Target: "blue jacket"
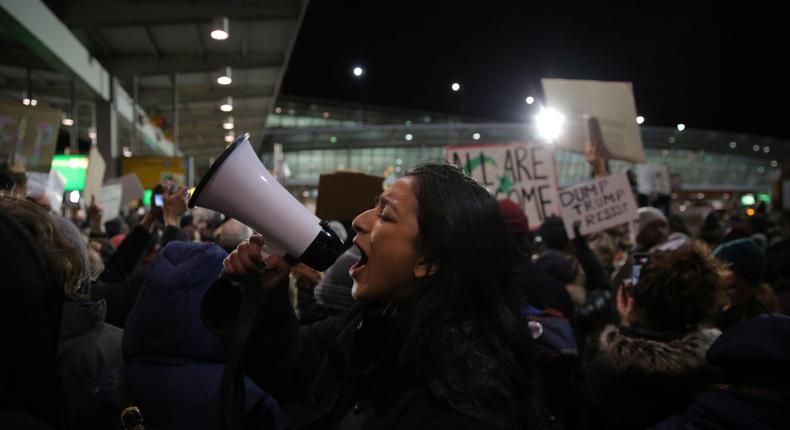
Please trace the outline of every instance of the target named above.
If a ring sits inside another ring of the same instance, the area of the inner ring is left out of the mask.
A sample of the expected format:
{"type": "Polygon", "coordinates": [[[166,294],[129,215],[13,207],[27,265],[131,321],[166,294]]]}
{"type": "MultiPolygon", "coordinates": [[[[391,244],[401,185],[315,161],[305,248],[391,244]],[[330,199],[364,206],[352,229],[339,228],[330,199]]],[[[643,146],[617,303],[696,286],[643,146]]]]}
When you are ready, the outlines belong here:
{"type": "MultiPolygon", "coordinates": [[[[127,319],[123,340],[124,368],[128,397],[131,403],[140,408],[147,429],[211,429],[217,427],[217,398],[224,362],[224,350],[220,340],[205,327],[201,319],[200,308],[204,294],[221,272],[225,252],[215,245],[184,242],[174,242],[167,245],[158,255],[150,268],[143,288],[127,319]]],[[[119,418],[119,403],[117,389],[118,368],[97,382],[77,403],[71,420],[73,428],[102,429],[116,425],[119,418]]],[[[282,429],[282,416],[277,403],[249,379],[245,378],[247,415],[245,429],[282,429]]]]}

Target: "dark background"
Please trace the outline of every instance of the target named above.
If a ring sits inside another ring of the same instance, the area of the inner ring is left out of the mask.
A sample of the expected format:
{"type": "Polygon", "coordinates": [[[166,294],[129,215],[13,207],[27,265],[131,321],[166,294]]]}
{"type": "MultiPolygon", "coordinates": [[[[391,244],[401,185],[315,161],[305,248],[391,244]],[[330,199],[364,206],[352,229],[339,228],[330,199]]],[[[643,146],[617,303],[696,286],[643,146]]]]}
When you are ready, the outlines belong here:
{"type": "Polygon", "coordinates": [[[757,2],[745,2],[738,7],[711,3],[677,4],[662,2],[633,2],[629,7],[586,3],[483,1],[345,1],[311,0],[284,83],[284,94],[451,113],[510,122],[524,121],[537,105],[527,106],[523,99],[530,95],[542,99],[540,81],[542,77],[632,81],[639,115],[646,116],[645,125],[672,126],[682,122],[688,127],[790,137],[788,100],[788,55],[790,48],[785,14],[776,7],[760,8],[757,2]],[[362,79],[355,78],[351,72],[356,63],[366,68],[362,79]],[[456,80],[462,87],[459,93],[450,92],[450,84],[456,80]]]}

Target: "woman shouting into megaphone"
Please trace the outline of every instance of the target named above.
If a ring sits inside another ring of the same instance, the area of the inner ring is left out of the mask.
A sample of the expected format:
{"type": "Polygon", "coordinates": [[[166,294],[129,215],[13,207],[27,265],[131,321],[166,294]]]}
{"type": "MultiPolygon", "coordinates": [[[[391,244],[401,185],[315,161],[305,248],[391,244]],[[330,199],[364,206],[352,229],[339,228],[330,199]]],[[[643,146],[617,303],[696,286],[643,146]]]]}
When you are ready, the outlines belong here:
{"type": "MultiPolygon", "coordinates": [[[[352,293],[357,303],[344,314],[300,328],[288,300],[287,279],[290,266],[276,255],[266,258],[266,268],[260,270],[262,238],[255,237],[240,245],[224,262],[226,273],[237,276],[254,274],[265,295],[250,334],[244,360],[247,374],[281,403],[287,420],[299,428],[333,429],[502,428],[547,428],[548,422],[536,396],[532,365],[532,342],[526,321],[510,306],[511,258],[505,225],[496,200],[482,187],[456,167],[444,164],[425,164],[398,180],[378,198],[374,207],[357,216],[352,225],[357,232],[355,243],[363,257],[349,271],[356,282],[352,293]]],[[[204,302],[204,320],[219,334],[227,333],[240,304],[240,291],[227,285],[210,290],[204,302]]]]}

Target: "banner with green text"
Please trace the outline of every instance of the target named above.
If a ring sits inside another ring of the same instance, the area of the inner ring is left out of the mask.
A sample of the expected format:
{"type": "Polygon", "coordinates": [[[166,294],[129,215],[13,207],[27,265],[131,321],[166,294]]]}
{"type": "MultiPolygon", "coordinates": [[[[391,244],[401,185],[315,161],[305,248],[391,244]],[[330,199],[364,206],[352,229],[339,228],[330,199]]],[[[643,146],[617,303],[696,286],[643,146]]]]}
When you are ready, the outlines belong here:
{"type": "Polygon", "coordinates": [[[557,179],[553,147],[549,144],[534,142],[520,142],[501,145],[483,145],[456,147],[450,146],[445,148],[445,159],[459,167],[485,187],[497,198],[507,198],[518,204],[526,213],[529,223],[530,229],[537,229],[547,217],[559,214],[557,195],[557,179]]]}

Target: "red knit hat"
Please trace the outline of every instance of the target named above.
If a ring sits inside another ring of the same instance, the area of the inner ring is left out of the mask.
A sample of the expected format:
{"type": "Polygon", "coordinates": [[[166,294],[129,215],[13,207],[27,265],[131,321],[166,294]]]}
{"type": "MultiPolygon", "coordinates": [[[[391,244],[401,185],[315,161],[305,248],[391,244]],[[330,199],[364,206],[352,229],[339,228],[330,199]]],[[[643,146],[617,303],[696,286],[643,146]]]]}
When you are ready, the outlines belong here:
{"type": "Polygon", "coordinates": [[[506,199],[499,199],[498,202],[499,206],[509,232],[513,234],[528,233],[529,229],[528,219],[522,209],[517,204],[510,200],[506,199]]]}

